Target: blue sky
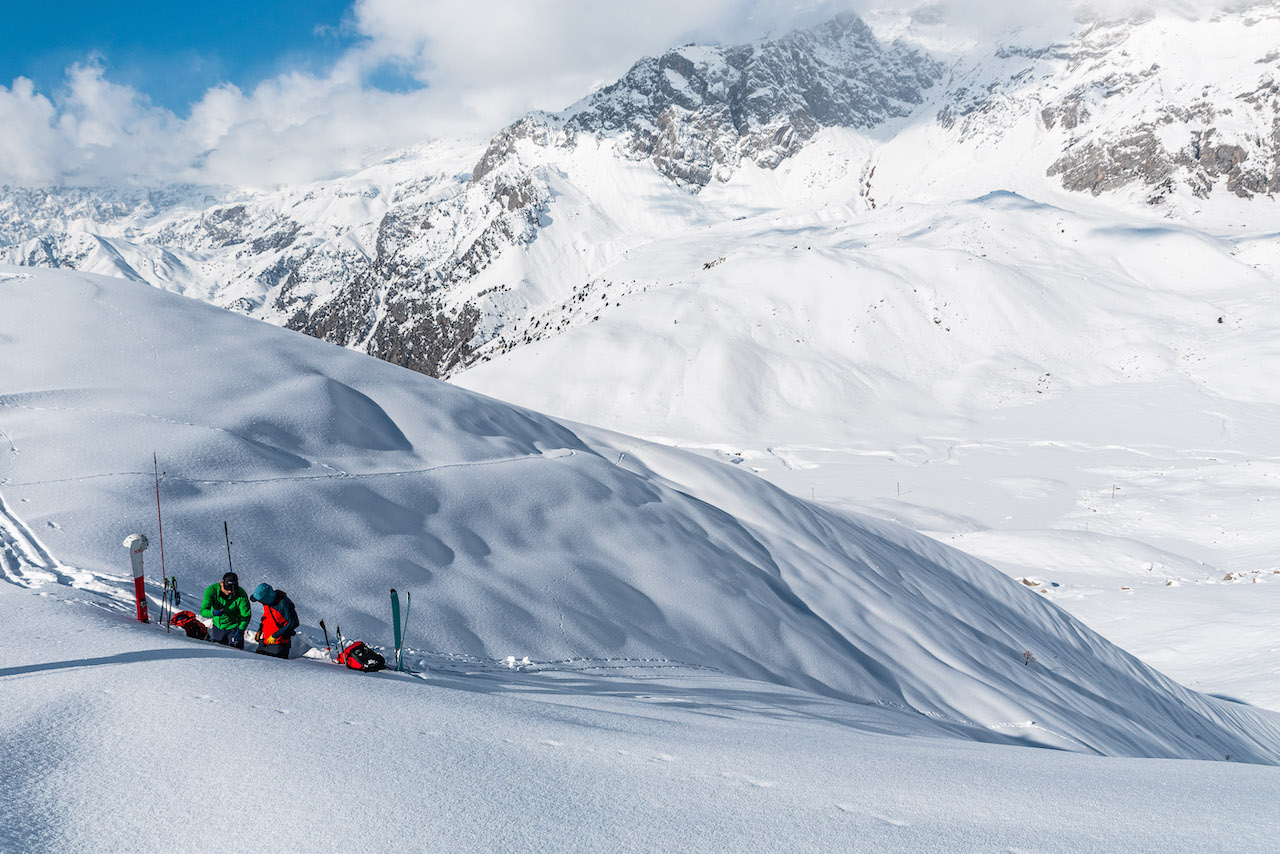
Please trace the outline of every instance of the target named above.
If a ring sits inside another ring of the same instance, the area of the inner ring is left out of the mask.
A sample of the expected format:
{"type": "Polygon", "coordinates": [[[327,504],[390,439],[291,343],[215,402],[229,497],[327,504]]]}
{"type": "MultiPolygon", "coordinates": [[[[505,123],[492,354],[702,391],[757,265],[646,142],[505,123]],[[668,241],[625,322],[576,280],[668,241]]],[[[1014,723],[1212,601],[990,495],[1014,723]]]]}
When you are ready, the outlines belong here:
{"type": "Polygon", "coordinates": [[[188,182],[264,187],[342,176],[398,150],[434,140],[458,140],[481,146],[492,134],[530,109],[562,110],[598,86],[618,78],[635,60],[687,42],[736,43],[824,17],[862,0],[652,0],[642,3],[584,0],[225,0],[190,5],[179,0],[136,0],[122,3],[45,0],[0,0],[0,183],[26,186],[188,182]]]}
{"type": "Polygon", "coordinates": [[[38,90],[53,94],[62,86],[66,67],[99,55],[111,80],[133,87],[156,104],[181,115],[210,88],[226,81],[246,90],[264,80],[293,69],[320,75],[358,39],[353,28],[342,25],[352,0],[256,0],[218,0],[208,3],[185,3],[180,0],[132,0],[126,3],[90,2],[33,2],[29,0],[3,0],[3,20],[7,35],[0,57],[0,84],[8,85],[19,75],[33,80],[38,90]]]}

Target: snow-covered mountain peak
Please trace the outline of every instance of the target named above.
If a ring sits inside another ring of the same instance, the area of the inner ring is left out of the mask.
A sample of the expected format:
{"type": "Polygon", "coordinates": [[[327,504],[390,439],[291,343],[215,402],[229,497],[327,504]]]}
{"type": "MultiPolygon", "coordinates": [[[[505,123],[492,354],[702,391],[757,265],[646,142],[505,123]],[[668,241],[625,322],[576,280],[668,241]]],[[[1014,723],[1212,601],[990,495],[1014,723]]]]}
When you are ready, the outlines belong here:
{"type": "MultiPolygon", "coordinates": [[[[616,266],[638,248],[748,219],[768,231],[790,222],[838,224],[853,218],[889,230],[903,221],[885,211],[911,205],[951,205],[1007,189],[1037,202],[1144,221],[1170,219],[1213,230],[1272,205],[1280,179],[1280,18],[1273,3],[1196,20],[1178,14],[1012,28],[1000,38],[976,36],[939,9],[835,19],[816,26],[740,45],[686,45],[636,62],[626,74],[559,113],[530,113],[483,142],[428,145],[336,180],[262,194],[187,187],[156,192],[47,188],[0,192],[0,257],[15,263],[71,267],[133,278],[201,298],[438,376],[450,376],[480,361],[599,320],[591,300],[619,309],[616,266]]],[[[644,281],[684,281],[684,268],[667,267],[644,281]]],[[[731,249],[723,244],[698,263],[710,263],[731,249]]]]}
{"type": "Polygon", "coordinates": [[[734,46],[687,45],[637,62],[620,80],[588,96],[561,114],[566,128],[572,132],[623,136],[619,149],[625,156],[650,160],[663,175],[695,190],[714,180],[729,180],[744,159],[769,170],[797,152],[822,127],[870,128],[911,113],[942,74],[941,66],[903,43],[882,44],[860,18],[847,13],[818,26],[797,30],[775,39],[734,46]]]}

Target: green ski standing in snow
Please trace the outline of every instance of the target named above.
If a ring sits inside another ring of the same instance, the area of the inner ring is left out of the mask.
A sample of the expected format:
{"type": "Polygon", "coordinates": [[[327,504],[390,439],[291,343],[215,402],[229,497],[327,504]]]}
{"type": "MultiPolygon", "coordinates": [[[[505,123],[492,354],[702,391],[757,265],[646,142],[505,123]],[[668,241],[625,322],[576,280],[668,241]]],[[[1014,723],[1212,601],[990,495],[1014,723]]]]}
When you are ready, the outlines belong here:
{"type": "Polygon", "coordinates": [[[219,583],[211,584],[204,592],[200,616],[213,619],[213,626],[210,633],[210,640],[244,650],[244,633],[251,621],[252,611],[247,592],[238,583],[238,576],[233,572],[226,572],[219,583]]]}

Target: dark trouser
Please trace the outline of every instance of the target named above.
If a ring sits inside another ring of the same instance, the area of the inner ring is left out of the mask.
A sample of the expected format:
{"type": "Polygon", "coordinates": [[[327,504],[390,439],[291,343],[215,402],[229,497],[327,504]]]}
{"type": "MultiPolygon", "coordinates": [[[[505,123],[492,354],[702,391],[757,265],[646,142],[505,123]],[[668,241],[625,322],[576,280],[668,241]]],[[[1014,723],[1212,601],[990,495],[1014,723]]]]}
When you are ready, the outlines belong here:
{"type": "Polygon", "coordinates": [[[220,629],[215,626],[210,628],[210,632],[209,639],[214,642],[243,650],[244,644],[243,629],[220,629]]]}
{"type": "Polygon", "coordinates": [[[291,645],[291,639],[286,639],[282,643],[272,644],[259,643],[255,653],[284,659],[288,659],[291,645]]]}

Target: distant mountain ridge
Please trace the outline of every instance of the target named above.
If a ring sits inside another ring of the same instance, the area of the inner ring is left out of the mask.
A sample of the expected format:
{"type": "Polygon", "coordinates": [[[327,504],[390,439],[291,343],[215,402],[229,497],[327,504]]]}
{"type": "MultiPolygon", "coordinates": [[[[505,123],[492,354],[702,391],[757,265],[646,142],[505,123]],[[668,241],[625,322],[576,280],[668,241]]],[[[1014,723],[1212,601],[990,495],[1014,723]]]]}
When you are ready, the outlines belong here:
{"type": "Polygon", "coordinates": [[[1280,7],[1270,2],[1202,21],[1165,18],[1085,24],[1068,38],[1041,44],[1010,39],[981,50],[928,52],[923,45],[945,45],[946,25],[924,14],[885,42],[862,20],[849,14],[772,39],[736,46],[685,46],[637,62],[623,77],[558,114],[530,113],[479,147],[434,143],[337,180],[261,193],[188,186],[135,190],[112,188],[6,188],[0,192],[0,261],[122,275],[181,292],[437,376],[447,377],[485,358],[595,319],[587,299],[606,300],[609,268],[637,246],[734,219],[835,205],[864,214],[879,204],[964,197],[1009,188],[1030,196],[1104,196],[1115,204],[1149,208],[1154,215],[1196,216],[1201,202],[1271,204],[1280,182],[1280,7]]]}

